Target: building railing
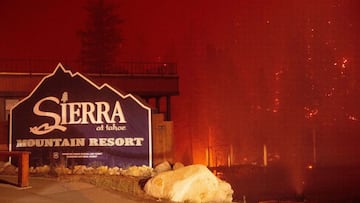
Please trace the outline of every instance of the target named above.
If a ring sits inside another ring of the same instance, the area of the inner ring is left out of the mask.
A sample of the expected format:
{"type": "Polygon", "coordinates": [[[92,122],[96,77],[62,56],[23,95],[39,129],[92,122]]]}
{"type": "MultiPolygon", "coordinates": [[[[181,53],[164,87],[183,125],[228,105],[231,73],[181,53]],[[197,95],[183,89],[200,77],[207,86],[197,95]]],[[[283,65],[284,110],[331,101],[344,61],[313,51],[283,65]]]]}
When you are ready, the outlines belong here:
{"type": "Polygon", "coordinates": [[[103,68],[99,68],[99,71],[90,71],[83,67],[80,61],[72,60],[66,60],[44,59],[0,59],[0,72],[13,73],[49,73],[53,71],[56,66],[60,63],[66,68],[70,69],[74,72],[78,72],[98,74],[113,74],[136,75],[177,75],[177,64],[170,62],[162,62],[164,63],[156,62],[120,62],[114,65],[110,68],[107,67],[103,68]]]}

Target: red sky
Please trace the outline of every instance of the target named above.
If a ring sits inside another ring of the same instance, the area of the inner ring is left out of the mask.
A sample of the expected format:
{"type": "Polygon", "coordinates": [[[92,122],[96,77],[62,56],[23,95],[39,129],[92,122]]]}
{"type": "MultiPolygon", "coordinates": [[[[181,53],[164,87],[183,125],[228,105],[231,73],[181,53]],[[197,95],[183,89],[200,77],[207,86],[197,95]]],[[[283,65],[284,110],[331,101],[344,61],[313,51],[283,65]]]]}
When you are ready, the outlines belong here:
{"type": "Polygon", "coordinates": [[[76,38],[76,34],[75,30],[80,28],[83,20],[83,12],[80,8],[79,3],[70,3],[75,1],[69,1],[65,4],[60,1],[35,0],[33,1],[5,0],[0,2],[0,8],[1,16],[0,23],[1,27],[0,50],[0,54],[1,58],[44,58],[60,56],[69,57],[73,57],[78,54],[80,43],[76,38]]]}
{"type": "MultiPolygon", "coordinates": [[[[180,80],[180,96],[173,98],[173,119],[175,123],[176,149],[180,150],[177,156],[192,156],[182,152],[192,147],[200,150],[193,160],[203,162],[207,145],[235,145],[239,160],[245,158],[257,160],[263,144],[268,143],[270,152],[277,153],[295,142],[299,146],[308,146],[309,130],[298,123],[305,123],[303,118],[297,118],[305,108],[295,100],[305,93],[304,85],[290,82],[299,78],[290,74],[300,72],[307,65],[316,80],[321,96],[335,83],[332,78],[323,79],[321,74],[316,75],[318,66],[328,74],[328,68],[323,64],[328,61],[332,64],[342,64],[344,58],[348,60],[345,85],[354,96],[359,90],[358,64],[359,42],[358,1],[354,0],[289,1],[285,0],[230,0],[226,1],[190,0],[179,1],[173,0],[112,0],[119,5],[119,15],[125,22],[121,27],[124,40],[119,56],[120,60],[153,61],[177,61],[180,80]],[[286,82],[276,82],[275,75],[286,78],[286,82]],[[310,56],[315,59],[313,63],[303,61],[310,56]],[[279,108],[288,112],[273,113],[279,108]]],[[[0,58],[17,58],[74,59],[78,57],[80,48],[80,41],[76,34],[84,25],[85,15],[82,5],[86,0],[30,0],[0,0],[0,58]]],[[[339,100],[323,99],[321,109],[331,109],[320,113],[324,119],[330,117],[328,112],[338,112],[337,108],[342,109],[342,114],[359,118],[359,111],[354,104],[357,100],[347,96],[344,106],[339,100]]],[[[323,154],[335,149],[340,151],[336,159],[341,159],[357,147],[351,145],[348,151],[338,145],[337,139],[324,138],[323,154]]],[[[328,133],[320,123],[317,129],[322,136],[328,133]]],[[[338,136],[344,131],[345,126],[333,127],[340,132],[338,136]]],[[[324,160],[332,160],[324,155],[324,160]]]]}

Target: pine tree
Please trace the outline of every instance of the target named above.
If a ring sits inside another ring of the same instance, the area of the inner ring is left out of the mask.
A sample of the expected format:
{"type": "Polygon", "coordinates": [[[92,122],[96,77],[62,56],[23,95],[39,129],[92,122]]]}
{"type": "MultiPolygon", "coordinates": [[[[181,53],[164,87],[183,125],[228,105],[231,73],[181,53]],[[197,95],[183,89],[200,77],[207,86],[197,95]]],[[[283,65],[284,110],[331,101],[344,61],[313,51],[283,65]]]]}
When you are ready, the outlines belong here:
{"type": "Polygon", "coordinates": [[[115,14],[116,9],[115,5],[111,4],[107,4],[102,0],[88,0],[85,8],[88,14],[88,18],[86,24],[85,30],[80,31],[81,43],[81,60],[82,64],[86,69],[86,71],[93,73],[101,73],[107,70],[110,70],[114,65],[117,51],[119,46],[122,40],[120,33],[119,25],[124,21],[115,14]]]}

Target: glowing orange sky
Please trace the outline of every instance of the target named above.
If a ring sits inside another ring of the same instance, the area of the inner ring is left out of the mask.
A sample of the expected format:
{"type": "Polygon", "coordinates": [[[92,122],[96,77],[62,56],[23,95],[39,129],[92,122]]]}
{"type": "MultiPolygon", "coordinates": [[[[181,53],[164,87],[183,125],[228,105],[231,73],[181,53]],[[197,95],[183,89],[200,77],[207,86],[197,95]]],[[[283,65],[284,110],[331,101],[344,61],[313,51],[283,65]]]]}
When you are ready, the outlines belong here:
{"type": "MultiPolygon", "coordinates": [[[[289,86],[276,83],[272,78],[275,73],[285,73],[291,68],[292,60],[303,59],[307,52],[301,52],[301,46],[307,46],[311,38],[307,32],[313,28],[317,38],[312,43],[331,43],[325,47],[331,51],[310,49],[314,57],[321,58],[331,55],[335,59],[348,56],[351,79],[356,85],[352,92],[359,92],[358,83],[359,45],[358,1],[345,0],[313,1],[280,0],[276,1],[256,0],[238,0],[220,1],[192,0],[179,1],[171,0],[125,0],[116,2],[119,6],[119,15],[125,22],[121,27],[124,40],[119,55],[119,60],[152,61],[165,61],[177,62],[180,79],[180,96],[173,98],[172,106],[175,129],[177,157],[191,160],[191,146],[199,151],[204,161],[205,149],[208,144],[234,144],[240,158],[258,159],[263,143],[269,143],[268,152],[276,152],[283,150],[281,146],[292,144],[307,145],[309,140],[303,140],[300,129],[305,131],[299,124],[298,120],[289,113],[282,117],[273,116],[266,112],[274,112],[274,100],[283,106],[283,100],[279,99],[275,93],[279,87],[289,86]],[[218,138],[209,141],[208,135],[218,138]],[[288,134],[296,134],[293,140],[288,134]],[[306,23],[308,15],[309,24],[306,23]]],[[[0,58],[17,58],[76,59],[79,55],[80,41],[76,33],[82,28],[85,18],[85,14],[82,6],[85,0],[74,1],[52,0],[1,0],[0,5],[0,58]]],[[[335,148],[341,151],[340,158],[350,153],[337,145],[337,139],[324,139],[324,153],[335,148]]],[[[293,112],[292,105],[297,101],[281,107],[293,112]]],[[[358,118],[359,114],[358,108],[353,111],[358,118]]],[[[351,108],[353,101],[347,100],[351,108]]],[[[351,145],[350,152],[357,147],[351,145]]],[[[299,70],[303,69],[301,65],[296,65],[299,70]]],[[[339,126],[339,131],[343,130],[344,126],[339,126]]]]}

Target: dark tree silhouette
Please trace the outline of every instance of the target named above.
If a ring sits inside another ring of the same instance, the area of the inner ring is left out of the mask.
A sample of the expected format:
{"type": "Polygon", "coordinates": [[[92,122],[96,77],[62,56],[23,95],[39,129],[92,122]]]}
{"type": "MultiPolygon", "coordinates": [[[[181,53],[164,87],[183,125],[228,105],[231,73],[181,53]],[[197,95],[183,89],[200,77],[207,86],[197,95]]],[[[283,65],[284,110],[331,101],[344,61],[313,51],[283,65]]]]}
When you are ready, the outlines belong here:
{"type": "Polygon", "coordinates": [[[118,48],[122,40],[120,33],[119,25],[124,21],[118,17],[116,13],[116,9],[115,5],[111,4],[107,4],[104,0],[88,0],[85,8],[88,14],[85,30],[80,31],[79,34],[81,38],[81,45],[82,45],[80,58],[83,66],[89,72],[96,73],[100,73],[105,71],[111,69],[114,64],[118,48]]]}

